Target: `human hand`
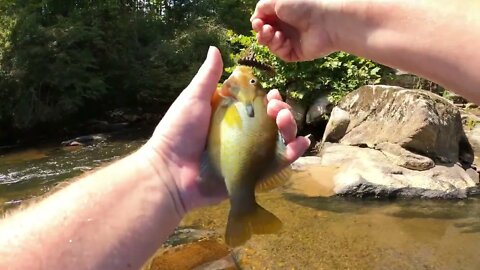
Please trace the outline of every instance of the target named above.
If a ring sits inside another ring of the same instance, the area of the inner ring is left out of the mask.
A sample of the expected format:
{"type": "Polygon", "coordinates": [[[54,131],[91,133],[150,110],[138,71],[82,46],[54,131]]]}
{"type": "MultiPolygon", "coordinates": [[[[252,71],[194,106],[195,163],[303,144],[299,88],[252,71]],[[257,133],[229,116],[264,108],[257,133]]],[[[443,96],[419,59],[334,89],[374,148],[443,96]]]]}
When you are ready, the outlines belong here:
{"type": "Polygon", "coordinates": [[[295,0],[263,0],[258,2],[254,13],[251,18],[252,27],[257,33],[257,39],[260,44],[265,45],[275,54],[285,61],[305,61],[312,60],[335,51],[333,34],[328,31],[327,15],[326,11],[336,8],[335,1],[295,0]]]}
{"type": "MultiPolygon", "coordinates": [[[[215,191],[211,196],[202,195],[199,189],[199,165],[203,151],[204,153],[209,128],[211,111],[211,99],[223,70],[223,65],[220,53],[217,48],[211,47],[206,60],[188,87],[182,92],[169,109],[157,127],[152,137],[144,147],[150,152],[150,160],[162,181],[173,181],[174,191],[179,194],[182,211],[186,212],[194,208],[219,202],[228,197],[224,186],[215,191]]],[[[286,158],[291,163],[303,154],[311,143],[306,137],[296,137],[297,128],[292,114],[288,105],[281,101],[281,96],[276,89],[267,94],[268,103],[267,112],[270,117],[275,118],[278,127],[286,142],[286,158]]]]}

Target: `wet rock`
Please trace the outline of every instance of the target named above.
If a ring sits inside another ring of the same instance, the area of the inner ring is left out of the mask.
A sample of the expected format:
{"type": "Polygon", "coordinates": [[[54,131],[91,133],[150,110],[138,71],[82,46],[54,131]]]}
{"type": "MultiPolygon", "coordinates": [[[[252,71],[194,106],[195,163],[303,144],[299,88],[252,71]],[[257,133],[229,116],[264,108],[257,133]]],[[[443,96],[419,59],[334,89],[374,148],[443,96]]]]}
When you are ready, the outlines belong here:
{"type": "MultiPolygon", "coordinates": [[[[331,180],[335,194],[339,195],[363,197],[412,197],[435,198],[466,198],[468,188],[477,186],[478,180],[472,178],[459,164],[439,165],[421,171],[409,169],[395,164],[381,151],[369,148],[363,148],[335,143],[324,143],[318,157],[311,158],[305,163],[301,159],[294,163],[294,168],[304,168],[310,166],[337,167],[331,180]]],[[[320,177],[319,181],[329,181],[320,177]]]]}
{"type": "Polygon", "coordinates": [[[453,92],[448,92],[447,97],[448,95],[448,99],[452,101],[455,104],[463,104],[463,105],[468,103],[468,100],[465,98],[453,92]]]}
{"type": "MultiPolygon", "coordinates": [[[[341,144],[348,145],[366,146],[372,148],[382,143],[396,144],[410,152],[423,155],[435,161],[446,163],[454,163],[460,160],[466,163],[473,163],[473,151],[464,133],[459,111],[447,100],[430,92],[419,90],[410,90],[399,87],[379,85],[375,86],[364,86],[351,93],[341,100],[334,112],[341,112],[342,124],[331,124],[334,128],[330,128],[324,135],[325,141],[334,142],[338,140],[341,144]],[[345,130],[345,126],[348,118],[348,125],[345,130]]],[[[337,119],[336,115],[332,113],[331,119],[337,119]]]]}
{"type": "Polygon", "coordinates": [[[480,125],[475,125],[475,126],[470,129],[471,128],[466,128],[465,131],[467,137],[475,153],[480,153],[480,125]]]}
{"type": "Polygon", "coordinates": [[[302,157],[292,164],[294,172],[287,183],[281,188],[282,192],[291,195],[298,195],[308,197],[329,197],[335,195],[334,188],[334,175],[338,172],[338,168],[334,166],[320,166],[317,157],[302,157]]]}
{"type": "Polygon", "coordinates": [[[338,142],[346,133],[348,127],[350,123],[350,116],[348,112],[338,107],[334,107],[332,111],[324,133],[322,141],[334,142],[338,142]]]}
{"type": "Polygon", "coordinates": [[[467,128],[471,128],[480,122],[480,117],[474,114],[463,111],[461,115],[462,121],[463,124],[466,125],[467,128]]]}
{"type": "Polygon", "coordinates": [[[477,185],[480,184],[480,179],[479,174],[476,169],[470,168],[468,168],[465,170],[466,172],[470,177],[477,185]]]}
{"type": "Polygon", "coordinates": [[[191,228],[186,228],[178,227],[174,232],[164,244],[164,246],[176,246],[201,240],[208,239],[215,239],[220,238],[220,235],[213,231],[199,229],[191,228]]]}
{"type": "Polygon", "coordinates": [[[110,121],[116,123],[136,123],[145,120],[141,108],[134,109],[130,109],[127,108],[123,109],[116,109],[111,111],[107,113],[107,115],[110,121]]]}
{"type": "Polygon", "coordinates": [[[89,145],[105,141],[108,137],[106,135],[102,134],[97,134],[93,135],[89,135],[77,137],[76,138],[61,142],[62,146],[78,146],[89,145]]]}
{"type": "Polygon", "coordinates": [[[287,98],[286,101],[287,104],[290,105],[293,111],[293,115],[299,130],[302,130],[304,126],[306,114],[307,109],[305,105],[300,102],[296,100],[291,98],[287,98]]]}
{"type": "Polygon", "coordinates": [[[310,106],[306,114],[306,123],[309,125],[315,124],[321,121],[325,121],[332,110],[333,106],[333,104],[329,101],[328,96],[326,93],[325,94],[320,96],[321,97],[316,98],[310,106]]]}
{"type": "Polygon", "coordinates": [[[308,169],[309,167],[321,164],[321,158],[317,156],[303,156],[305,157],[301,157],[291,164],[292,169],[295,171],[303,171],[308,169]]]}
{"type": "Polygon", "coordinates": [[[470,103],[465,104],[465,108],[470,109],[474,108],[478,108],[479,106],[477,104],[473,103],[470,102],[470,103]]]}
{"type": "Polygon", "coordinates": [[[218,260],[204,264],[194,268],[193,270],[234,270],[239,269],[238,265],[236,261],[236,260],[232,254],[218,260]]]}
{"type": "Polygon", "coordinates": [[[165,270],[172,269],[200,269],[204,270],[223,269],[237,269],[235,260],[232,254],[232,250],[222,241],[220,235],[212,231],[190,228],[178,228],[172,236],[171,235],[164,245],[145,265],[142,270],[153,270],[160,269],[165,270]]]}
{"type": "Polygon", "coordinates": [[[387,81],[387,84],[401,87],[414,89],[418,88],[421,79],[415,75],[409,73],[402,70],[395,69],[397,70],[394,70],[396,76],[387,81]]]}
{"type": "Polygon", "coordinates": [[[72,141],[66,142],[62,142],[62,145],[65,146],[83,146],[86,144],[73,140],[72,141]]]}
{"type": "Polygon", "coordinates": [[[433,168],[435,164],[433,160],[429,158],[409,151],[403,148],[397,144],[388,143],[388,142],[378,144],[373,148],[380,151],[393,163],[397,165],[408,169],[417,170],[421,171],[426,170],[433,168]]]}
{"type": "MultiPolygon", "coordinates": [[[[144,270],[166,270],[170,269],[174,270],[181,269],[193,269],[197,267],[205,266],[207,264],[221,259],[229,255],[230,251],[226,245],[216,240],[210,239],[206,239],[165,249],[157,253],[143,269],[144,270]]],[[[202,269],[214,269],[212,268],[199,268],[202,269]]]]}
{"type": "Polygon", "coordinates": [[[421,89],[432,92],[436,94],[441,95],[445,92],[445,89],[439,85],[426,79],[410,73],[402,70],[396,69],[392,69],[392,73],[396,76],[389,76],[389,78],[384,78],[385,84],[392,85],[410,89],[421,89]]]}

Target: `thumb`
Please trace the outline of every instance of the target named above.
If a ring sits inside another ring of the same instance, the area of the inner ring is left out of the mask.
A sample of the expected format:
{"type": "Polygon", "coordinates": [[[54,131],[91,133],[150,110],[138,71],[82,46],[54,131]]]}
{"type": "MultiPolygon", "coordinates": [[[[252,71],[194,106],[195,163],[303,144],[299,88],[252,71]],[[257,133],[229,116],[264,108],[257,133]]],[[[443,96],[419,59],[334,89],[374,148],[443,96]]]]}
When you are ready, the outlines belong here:
{"type": "Polygon", "coordinates": [[[197,73],[189,85],[186,90],[191,96],[196,97],[201,99],[210,100],[213,93],[216,89],[218,83],[223,72],[223,63],[220,52],[216,47],[210,45],[207,55],[206,59],[197,73]]]}

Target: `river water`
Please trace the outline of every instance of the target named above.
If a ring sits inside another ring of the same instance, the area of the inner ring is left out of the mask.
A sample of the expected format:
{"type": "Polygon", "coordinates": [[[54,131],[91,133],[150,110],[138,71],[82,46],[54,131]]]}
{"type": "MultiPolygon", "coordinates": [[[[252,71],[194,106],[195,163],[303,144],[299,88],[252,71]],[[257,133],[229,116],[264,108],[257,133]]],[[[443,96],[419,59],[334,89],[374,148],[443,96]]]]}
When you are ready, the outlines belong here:
{"type": "MultiPolygon", "coordinates": [[[[259,203],[274,213],[285,223],[281,233],[277,235],[254,236],[245,246],[235,250],[240,256],[239,263],[246,269],[480,269],[480,198],[455,201],[399,200],[391,201],[369,200],[313,196],[312,186],[306,186],[304,192],[281,188],[268,193],[258,194],[259,203]]],[[[48,147],[37,149],[30,149],[0,156],[0,214],[21,204],[26,200],[45,194],[57,184],[79,175],[86,171],[126,155],[144,143],[145,139],[124,138],[101,143],[95,146],[72,148],[48,147]]],[[[186,216],[182,222],[182,226],[212,230],[223,234],[229,207],[227,202],[214,206],[194,211],[186,216]]]]}

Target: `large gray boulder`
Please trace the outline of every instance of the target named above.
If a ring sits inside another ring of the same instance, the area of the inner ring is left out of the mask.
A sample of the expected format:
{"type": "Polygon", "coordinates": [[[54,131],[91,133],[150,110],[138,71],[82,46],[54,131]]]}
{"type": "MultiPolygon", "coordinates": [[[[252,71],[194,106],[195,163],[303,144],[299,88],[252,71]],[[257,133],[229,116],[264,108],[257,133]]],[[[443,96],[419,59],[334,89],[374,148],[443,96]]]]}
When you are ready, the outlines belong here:
{"type": "MultiPolygon", "coordinates": [[[[331,186],[334,194],[341,195],[387,197],[397,196],[439,198],[465,198],[471,190],[478,187],[478,173],[471,167],[474,157],[473,151],[463,129],[460,113],[449,101],[432,93],[420,90],[410,90],[398,87],[386,86],[364,86],[349,94],[333,109],[320,147],[318,156],[309,161],[311,166],[335,168],[335,173],[330,175],[328,182],[322,185],[331,186]]],[[[296,169],[303,170],[297,162],[296,169]]]]}
{"type": "Polygon", "coordinates": [[[327,125],[323,140],[325,142],[338,142],[345,145],[375,147],[384,143],[395,144],[407,150],[431,158],[434,162],[447,163],[454,163],[460,161],[467,163],[473,163],[473,151],[467,139],[463,130],[460,113],[448,100],[427,91],[405,89],[400,87],[376,85],[378,86],[363,86],[345,97],[332,112],[330,121],[327,125]]]}

